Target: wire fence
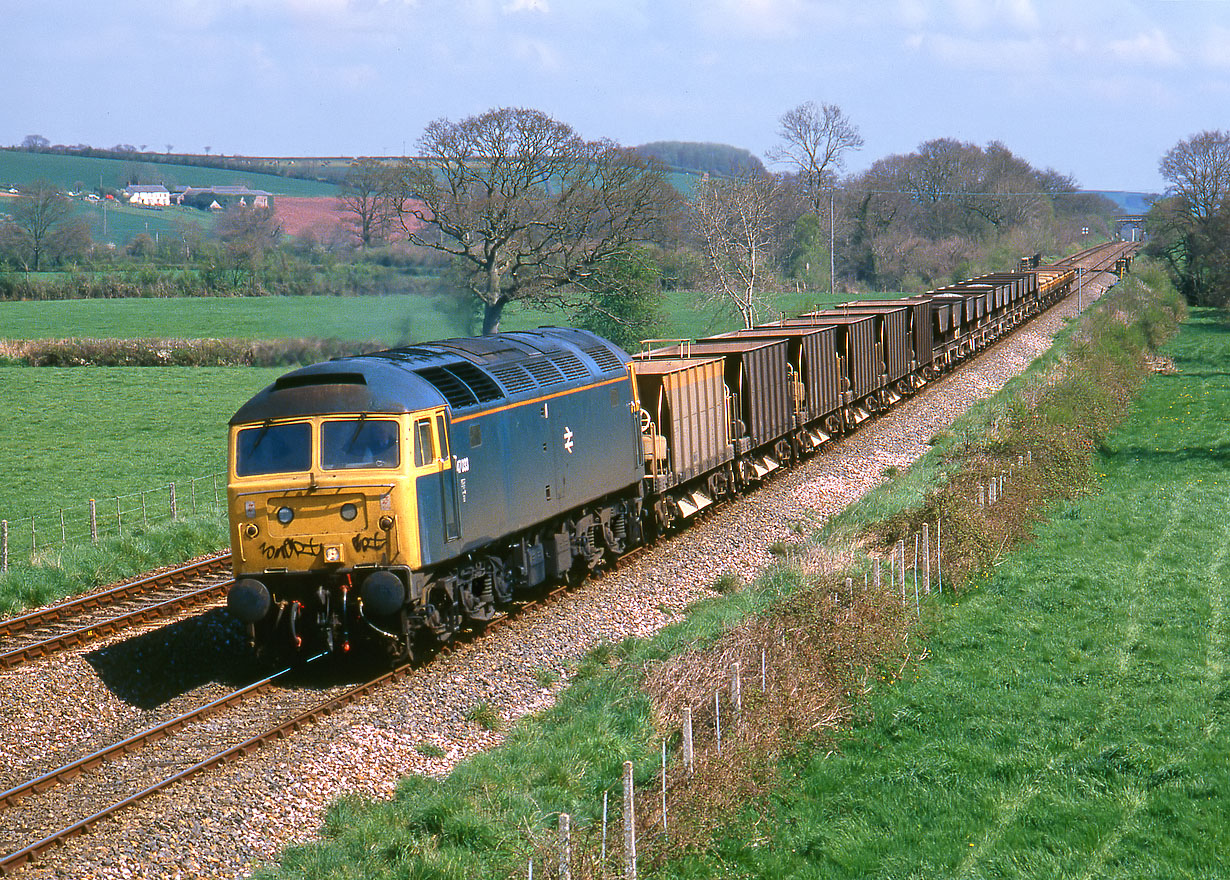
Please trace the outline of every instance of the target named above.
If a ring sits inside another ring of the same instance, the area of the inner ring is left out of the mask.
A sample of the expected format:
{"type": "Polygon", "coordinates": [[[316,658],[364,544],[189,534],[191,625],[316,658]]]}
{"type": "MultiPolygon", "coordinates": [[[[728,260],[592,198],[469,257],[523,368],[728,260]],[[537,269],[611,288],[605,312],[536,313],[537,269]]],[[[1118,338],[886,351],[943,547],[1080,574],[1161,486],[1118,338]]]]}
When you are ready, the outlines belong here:
{"type": "Polygon", "coordinates": [[[97,543],[101,538],[127,535],[161,521],[173,521],[181,516],[204,510],[219,511],[225,503],[226,473],[218,472],[139,491],[100,499],[90,499],[89,503],[52,509],[15,520],[0,520],[0,573],[8,572],[11,562],[33,561],[40,552],[55,547],[61,548],[86,542],[97,543]]]}

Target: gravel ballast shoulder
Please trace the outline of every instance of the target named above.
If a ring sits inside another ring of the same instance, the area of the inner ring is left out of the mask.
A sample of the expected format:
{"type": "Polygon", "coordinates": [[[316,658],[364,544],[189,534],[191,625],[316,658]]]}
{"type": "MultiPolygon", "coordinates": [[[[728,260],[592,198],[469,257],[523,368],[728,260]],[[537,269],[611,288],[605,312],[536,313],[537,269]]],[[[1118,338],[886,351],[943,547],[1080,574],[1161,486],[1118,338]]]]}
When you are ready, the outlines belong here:
{"type": "MultiPolygon", "coordinates": [[[[238,761],[176,786],[108,820],[18,872],[21,878],[242,878],[288,845],[315,837],[329,802],[343,793],[387,798],[402,775],[446,773],[462,759],[501,742],[502,734],[486,730],[466,716],[484,702],[507,722],[550,705],[574,661],[598,644],[652,633],[676,618],[694,601],[711,594],[716,577],[727,570],[748,581],[774,559],[767,549],[774,541],[791,538],[791,523],[828,518],[883,481],[888,468],[905,469],[926,451],[928,441],[979,398],[986,398],[1043,352],[1077,306],[1073,295],[978,357],[747,498],[714,512],[680,536],[648,550],[626,566],[579,587],[562,600],[528,610],[517,619],[312,726],[238,761]]],[[[28,766],[113,728],[126,728],[166,711],[120,698],[79,654],[0,675],[1,762],[28,766]]],[[[187,675],[183,691],[218,686],[205,670],[198,685],[187,675]]],[[[1096,296],[1087,283],[1085,304],[1096,296]]]]}

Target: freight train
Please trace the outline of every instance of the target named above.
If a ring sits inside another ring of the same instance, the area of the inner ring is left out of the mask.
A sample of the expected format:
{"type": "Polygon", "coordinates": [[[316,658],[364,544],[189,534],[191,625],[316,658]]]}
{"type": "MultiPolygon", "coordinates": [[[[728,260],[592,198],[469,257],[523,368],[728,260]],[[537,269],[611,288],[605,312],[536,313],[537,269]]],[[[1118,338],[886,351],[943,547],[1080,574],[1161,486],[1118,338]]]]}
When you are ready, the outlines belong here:
{"type": "Polygon", "coordinates": [[[579,329],[550,328],[428,343],[320,363],[287,373],[243,405],[230,421],[227,495],[235,581],[226,600],[259,653],[305,657],[364,646],[397,663],[420,657],[467,628],[481,628],[525,594],[545,584],[577,579],[682,524],[702,510],[748,490],[921,387],[1068,294],[1077,275],[1071,268],[1033,269],[980,277],[901,300],[867,300],[694,341],[658,341],[633,357],[598,336],[579,329]]]}

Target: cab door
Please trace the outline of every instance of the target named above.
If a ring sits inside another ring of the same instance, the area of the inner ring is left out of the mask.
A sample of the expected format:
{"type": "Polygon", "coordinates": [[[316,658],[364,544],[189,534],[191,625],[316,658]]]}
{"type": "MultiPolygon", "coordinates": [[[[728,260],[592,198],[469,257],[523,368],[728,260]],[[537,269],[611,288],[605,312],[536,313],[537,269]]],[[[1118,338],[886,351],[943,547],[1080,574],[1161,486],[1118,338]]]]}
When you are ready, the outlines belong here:
{"type": "Polygon", "coordinates": [[[461,537],[456,490],[455,473],[448,444],[447,415],[444,410],[416,415],[411,430],[414,448],[414,468],[420,527],[420,536],[424,563],[436,562],[451,555],[449,545],[457,543],[461,537]]]}

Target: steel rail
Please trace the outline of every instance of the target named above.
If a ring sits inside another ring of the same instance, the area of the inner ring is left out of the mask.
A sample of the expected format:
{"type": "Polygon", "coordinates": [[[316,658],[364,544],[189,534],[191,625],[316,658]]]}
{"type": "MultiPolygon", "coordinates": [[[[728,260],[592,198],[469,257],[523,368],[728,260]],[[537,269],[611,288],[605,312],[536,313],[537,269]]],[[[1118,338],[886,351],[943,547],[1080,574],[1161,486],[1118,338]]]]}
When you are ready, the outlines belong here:
{"type": "Polygon", "coordinates": [[[145,606],[104,621],[87,625],[25,646],[0,653],[0,669],[11,668],[52,654],[63,649],[88,643],[132,627],[168,616],[182,610],[209,602],[221,597],[234,581],[227,579],[172,598],[156,604],[145,606]]]}
{"type": "Polygon", "coordinates": [[[179,583],[197,576],[214,574],[228,566],[231,560],[231,552],[225,551],[203,560],[111,588],[100,592],[87,594],[47,608],[0,621],[0,637],[10,635],[33,627],[60,620],[67,616],[117,603],[139,595],[179,583]]]}
{"type": "MultiPolygon", "coordinates": [[[[98,822],[178,782],[237,757],[242,757],[273,740],[282,738],[408,674],[415,666],[405,664],[321,702],[248,739],[224,749],[201,761],[0,859],[0,876],[36,858],[54,846],[85,833],[98,822]]],[[[97,767],[113,757],[125,755],[148,744],[164,738],[188,725],[239,704],[245,699],[271,688],[276,681],[295,670],[288,668],[209,703],[132,736],[120,742],[0,793],[0,806],[9,807],[29,795],[40,793],[97,767]]],[[[547,605],[571,591],[577,585],[563,584],[516,608],[514,612],[495,619],[477,635],[480,639],[495,629],[508,624],[528,610],[547,605]]],[[[599,573],[611,572],[633,560],[649,548],[641,546],[629,550],[599,573]]],[[[453,640],[441,648],[447,654],[471,640],[453,640]]],[[[310,659],[308,663],[321,659],[324,654],[310,659]]]]}
{"type": "MultiPolygon", "coordinates": [[[[394,669],[318,704],[285,720],[261,733],[248,738],[165,778],[37,841],[0,858],[0,875],[4,875],[36,858],[55,846],[84,833],[100,821],[172,785],[236,757],[242,757],[272,741],[287,736],[408,673],[413,667],[408,664],[394,669]]],[[[261,687],[268,687],[273,678],[286,674],[290,670],[284,670],[278,674],[247,687],[245,697],[261,687]]],[[[209,704],[216,711],[225,703],[236,698],[241,691],[209,704]]],[[[112,747],[112,751],[123,747],[122,743],[112,747]]],[[[174,719],[166,725],[174,725],[180,719],[174,719]]]]}

